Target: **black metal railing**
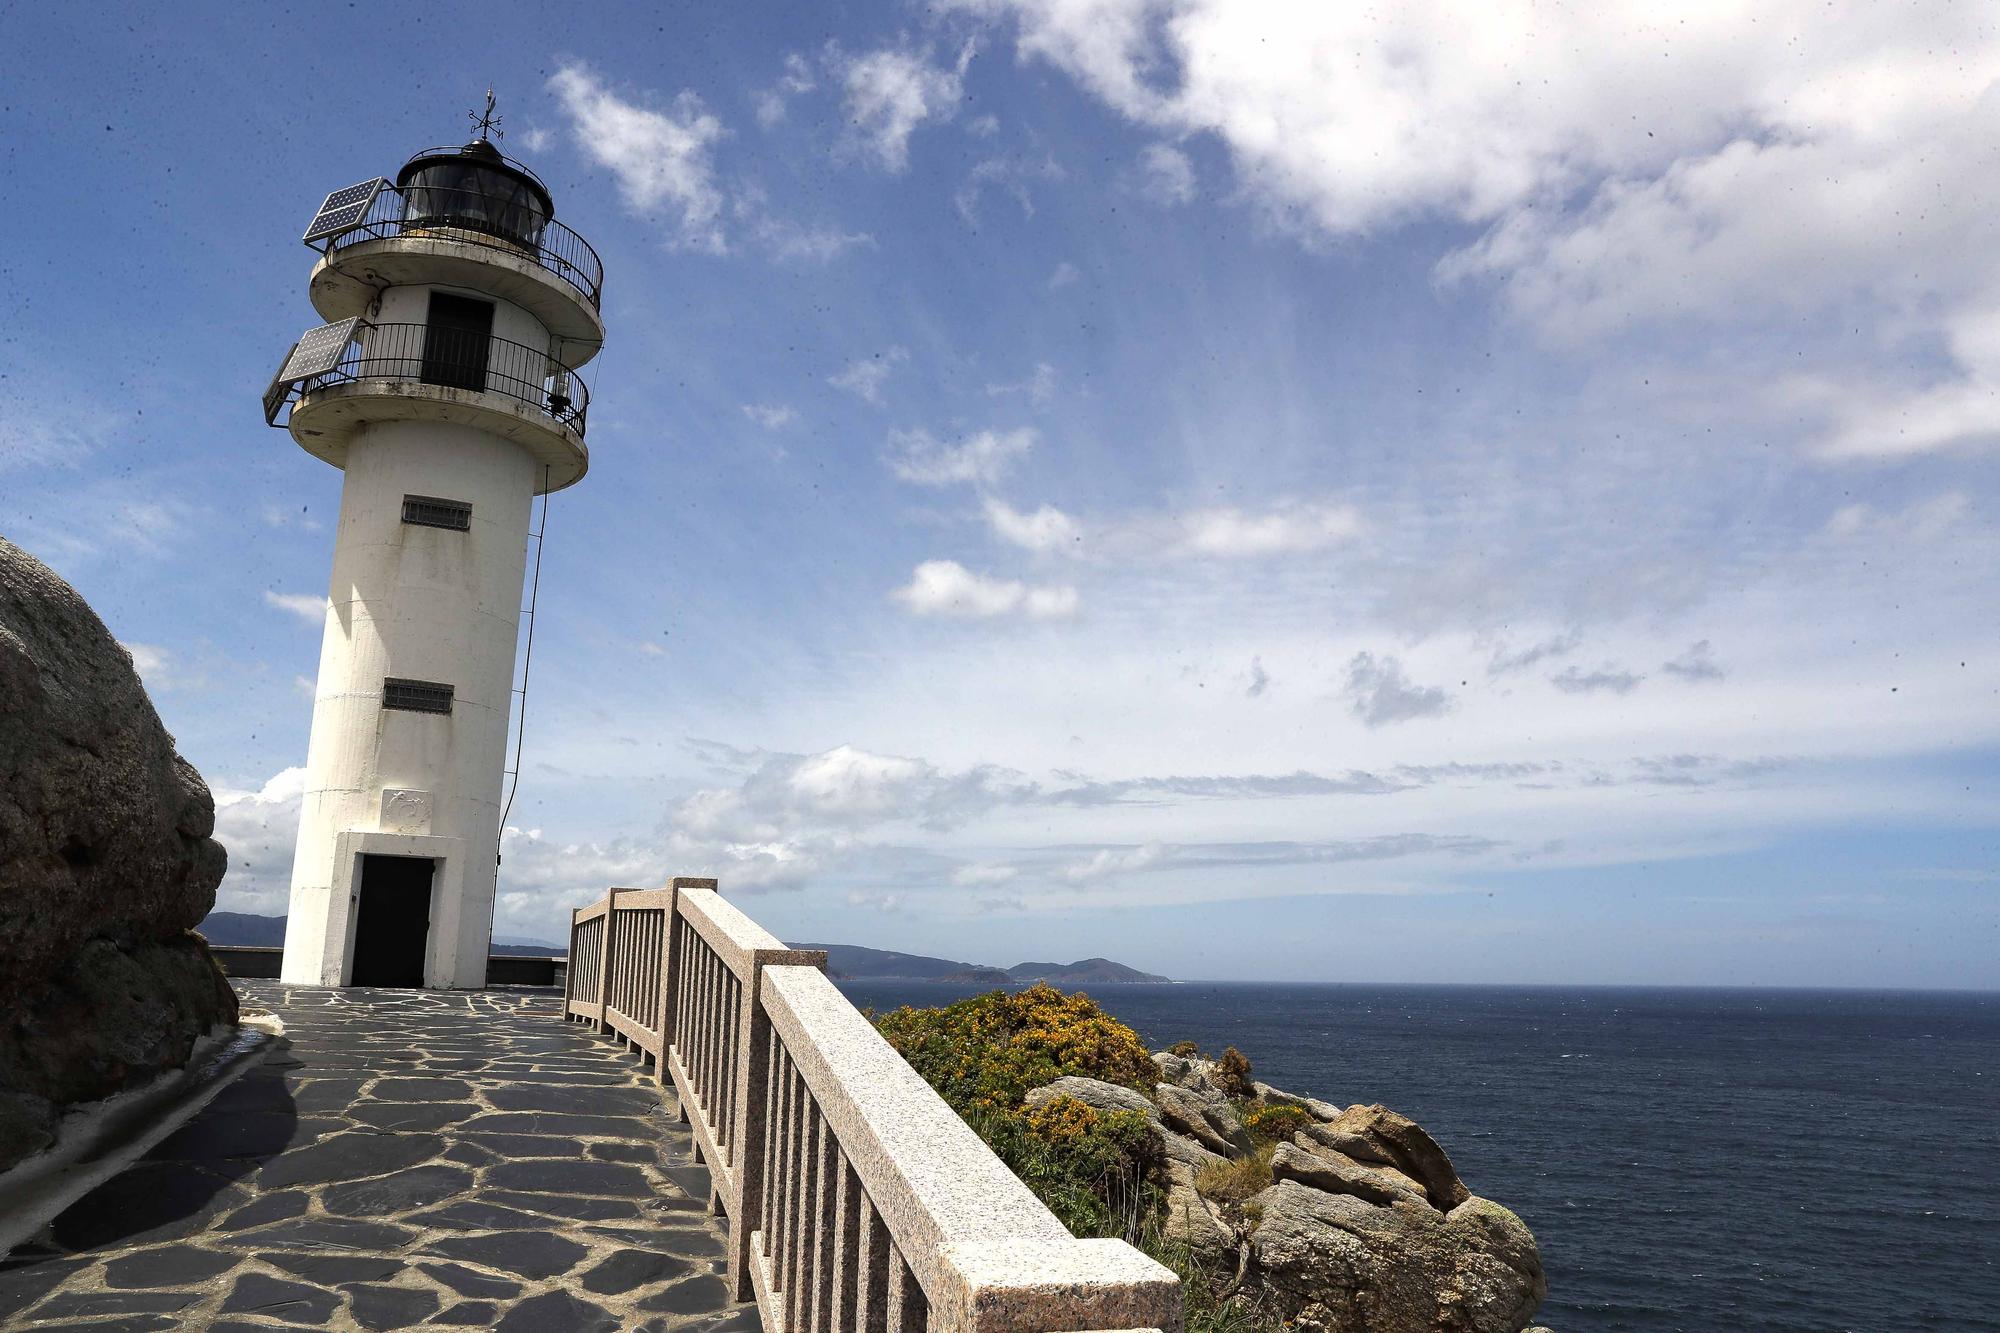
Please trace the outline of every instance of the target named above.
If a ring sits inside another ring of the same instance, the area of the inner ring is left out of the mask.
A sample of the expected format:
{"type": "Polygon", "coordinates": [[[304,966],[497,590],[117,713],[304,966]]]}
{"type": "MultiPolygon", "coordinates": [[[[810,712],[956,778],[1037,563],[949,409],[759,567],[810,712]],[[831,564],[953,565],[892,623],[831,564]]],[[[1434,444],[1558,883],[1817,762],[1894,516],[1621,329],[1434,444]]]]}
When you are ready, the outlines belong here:
{"type": "Polygon", "coordinates": [[[414,184],[404,189],[386,185],[359,224],[328,239],[324,252],[330,257],[343,249],[367,240],[391,238],[475,244],[529,259],[578,290],[594,309],[601,305],[603,266],[592,246],[570,228],[514,201],[500,200],[486,192],[414,184]]]}
{"type": "Polygon", "coordinates": [[[586,426],[589,390],[573,371],[541,350],[509,340],[444,325],[391,323],[363,327],[333,369],[300,382],[271,408],[269,419],[275,425],[278,405],[329,386],[368,382],[421,383],[504,396],[527,406],[582,437],[586,426]]]}

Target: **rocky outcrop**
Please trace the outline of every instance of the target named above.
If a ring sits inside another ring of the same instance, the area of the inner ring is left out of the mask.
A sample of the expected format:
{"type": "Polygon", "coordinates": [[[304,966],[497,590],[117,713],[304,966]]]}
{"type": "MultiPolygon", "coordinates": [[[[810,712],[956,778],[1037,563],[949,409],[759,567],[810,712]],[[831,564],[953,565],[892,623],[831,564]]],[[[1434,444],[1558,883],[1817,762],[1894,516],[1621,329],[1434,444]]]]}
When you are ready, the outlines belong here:
{"type": "Polygon", "coordinates": [[[1030,1107],[1064,1095],[1105,1111],[1141,1111],[1154,1129],[1165,1176],[1164,1236],[1185,1248],[1249,1308],[1277,1316],[1300,1333],[1522,1333],[1547,1292],[1535,1238],[1512,1212],[1467,1190],[1442,1147],[1411,1119],[1380,1105],[1338,1106],[1251,1080],[1248,1097],[1227,1097],[1215,1062],[1164,1052],[1153,1057],[1161,1079],[1150,1098],[1126,1087],[1087,1078],[1063,1077],[1026,1095],[1030,1107]],[[1269,1125],[1259,1107],[1290,1107],[1306,1116],[1277,1117],[1289,1139],[1260,1142],[1248,1125],[1269,1125]]]}
{"type": "Polygon", "coordinates": [[[213,802],[199,774],[177,754],[123,649],[77,593],[35,558],[0,538],[0,1170],[49,1143],[62,1107],[116,1093],[187,1061],[196,1040],[218,1023],[236,1021],[236,999],[194,928],[212,907],[226,856],[212,836],[213,802]]]}
{"type": "Polygon", "coordinates": [[[1227,1156],[1240,1155],[1254,1148],[1254,1142],[1230,1103],[1219,1092],[1195,1090],[1172,1083],[1162,1083],[1155,1088],[1155,1097],[1161,1118],[1169,1128],[1192,1139],[1212,1152],[1227,1156]]]}
{"type": "Polygon", "coordinates": [[[1352,1195],[1370,1203],[1385,1206],[1398,1202],[1430,1203],[1422,1186],[1402,1173],[1386,1167],[1371,1167],[1330,1149],[1314,1151],[1302,1133],[1297,1144],[1277,1144],[1270,1162],[1274,1180],[1292,1179],[1323,1192],[1352,1195]]]}
{"type": "Polygon", "coordinates": [[[1356,1160],[1387,1165],[1422,1183],[1430,1202],[1441,1211],[1454,1208],[1471,1197],[1442,1148],[1415,1122],[1381,1105],[1352,1106],[1331,1122],[1302,1130],[1302,1137],[1356,1160]]]}
{"type": "Polygon", "coordinates": [[[1306,1112],[1317,1120],[1330,1121],[1339,1117],[1342,1112],[1340,1108],[1318,1098],[1298,1095],[1283,1091],[1261,1081],[1252,1083],[1254,1099],[1263,1104],[1293,1106],[1306,1112]]]}

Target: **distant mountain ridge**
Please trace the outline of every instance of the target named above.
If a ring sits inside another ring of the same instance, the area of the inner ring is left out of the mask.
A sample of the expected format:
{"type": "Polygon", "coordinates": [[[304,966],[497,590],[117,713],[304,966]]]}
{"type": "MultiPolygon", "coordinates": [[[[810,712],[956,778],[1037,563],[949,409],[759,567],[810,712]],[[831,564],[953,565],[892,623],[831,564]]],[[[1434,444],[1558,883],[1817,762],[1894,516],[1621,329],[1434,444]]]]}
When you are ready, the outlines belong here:
{"type": "Polygon", "coordinates": [[[915,980],[984,985],[1026,984],[1040,981],[1059,986],[1169,983],[1171,978],[1141,971],[1105,958],[1089,958],[1070,963],[1026,962],[1004,969],[969,964],[946,959],[850,945],[803,943],[793,947],[827,950],[829,971],[837,979],[868,980],[915,980]]]}
{"type": "MultiPolygon", "coordinates": [[[[222,911],[210,913],[196,928],[211,945],[223,946],[276,948],[283,946],[287,917],[222,911]]],[[[563,956],[567,946],[528,941],[495,941],[489,947],[490,954],[534,957],[563,956]]]]}
{"type": "MultiPolygon", "coordinates": [[[[1005,969],[981,966],[941,958],[849,945],[801,944],[797,948],[825,949],[829,956],[828,971],[837,979],[872,980],[915,980],[991,986],[1044,982],[1061,987],[1121,984],[1163,984],[1172,981],[1099,956],[1070,963],[1024,962],[1005,969]]],[[[286,917],[221,911],[211,913],[197,928],[211,945],[274,948],[283,946],[286,917]]],[[[492,954],[542,957],[564,955],[565,946],[529,941],[496,941],[489,947],[492,954]]]]}

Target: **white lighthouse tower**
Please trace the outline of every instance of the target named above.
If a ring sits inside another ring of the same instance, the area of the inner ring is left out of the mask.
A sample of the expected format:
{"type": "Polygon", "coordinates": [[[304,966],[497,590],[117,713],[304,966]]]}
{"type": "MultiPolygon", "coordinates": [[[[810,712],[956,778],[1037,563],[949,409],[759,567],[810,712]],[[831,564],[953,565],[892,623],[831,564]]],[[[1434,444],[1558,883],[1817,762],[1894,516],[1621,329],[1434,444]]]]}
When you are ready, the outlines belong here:
{"type": "Polygon", "coordinates": [[[478,988],[484,984],[497,878],[499,828],[532,498],[576,483],[586,472],[587,391],[574,372],[602,348],[601,267],[589,245],[555,220],[551,194],[534,174],[493,147],[491,94],[473,143],[418,153],[396,174],[332,193],[304,237],[318,252],[309,297],[326,324],[301,336],[265,395],[266,422],[285,425],[301,448],[344,472],[281,976],[293,984],[478,988]]]}

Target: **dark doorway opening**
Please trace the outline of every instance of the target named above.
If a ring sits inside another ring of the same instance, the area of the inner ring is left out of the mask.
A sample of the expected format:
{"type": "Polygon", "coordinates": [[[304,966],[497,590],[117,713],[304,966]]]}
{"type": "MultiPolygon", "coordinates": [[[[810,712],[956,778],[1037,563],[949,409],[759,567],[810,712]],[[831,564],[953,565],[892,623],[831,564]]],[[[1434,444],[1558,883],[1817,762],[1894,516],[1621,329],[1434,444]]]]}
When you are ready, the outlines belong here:
{"type": "Polygon", "coordinates": [[[485,390],[494,311],[491,303],[440,292],[430,293],[421,378],[425,383],[478,391],[485,390]]]}
{"type": "Polygon", "coordinates": [[[417,988],[423,986],[435,863],[428,859],[368,854],[361,856],[359,905],[351,985],[417,988]]]}

